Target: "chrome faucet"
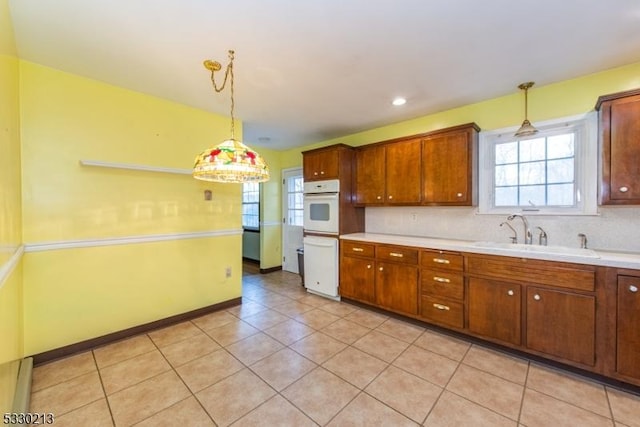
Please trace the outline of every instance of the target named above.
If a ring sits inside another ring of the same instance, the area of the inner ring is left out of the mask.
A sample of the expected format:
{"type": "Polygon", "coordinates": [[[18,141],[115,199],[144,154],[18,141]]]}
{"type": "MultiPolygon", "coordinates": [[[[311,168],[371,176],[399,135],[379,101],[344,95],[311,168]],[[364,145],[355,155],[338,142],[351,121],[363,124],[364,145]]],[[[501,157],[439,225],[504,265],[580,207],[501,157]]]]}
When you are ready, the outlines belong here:
{"type": "Polygon", "coordinates": [[[580,248],[585,249],[587,249],[587,237],[585,234],[581,233],[579,233],[578,236],[580,240],[580,248]]]}
{"type": "Polygon", "coordinates": [[[516,244],[517,242],[517,233],[515,229],[507,222],[502,222],[500,225],[500,227],[506,226],[512,230],[513,234],[513,236],[510,236],[511,243],[516,244]]]}
{"type": "Polygon", "coordinates": [[[536,228],[540,230],[539,237],[539,245],[543,246],[547,246],[548,238],[547,234],[544,229],[540,228],[542,227],[537,226],[536,228]]]}
{"type": "Polygon", "coordinates": [[[523,222],[524,232],[524,244],[531,245],[532,243],[532,234],[529,225],[528,221],[524,215],[518,214],[513,214],[509,216],[508,215],[507,220],[510,221],[517,217],[521,218],[522,222],[523,222]]]}

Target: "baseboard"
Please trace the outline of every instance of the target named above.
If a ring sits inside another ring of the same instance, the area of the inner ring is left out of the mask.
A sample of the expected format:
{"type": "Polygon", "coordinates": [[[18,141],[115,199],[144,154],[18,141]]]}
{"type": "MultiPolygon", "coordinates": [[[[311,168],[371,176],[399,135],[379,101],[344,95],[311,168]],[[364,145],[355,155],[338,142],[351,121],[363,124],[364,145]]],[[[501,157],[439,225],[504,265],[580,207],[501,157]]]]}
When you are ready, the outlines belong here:
{"type": "Polygon", "coordinates": [[[273,267],[264,269],[260,268],[260,273],[263,274],[271,273],[273,272],[282,270],[282,266],[275,266],[277,267],[273,267]]]}
{"type": "MultiPolygon", "coordinates": [[[[12,408],[13,414],[25,414],[29,412],[31,391],[33,364],[33,358],[29,357],[21,361],[18,375],[12,408]]],[[[28,425],[20,423],[16,425],[28,425]]]]}
{"type": "Polygon", "coordinates": [[[130,328],[62,347],[41,353],[32,356],[33,362],[35,366],[83,352],[137,335],[176,324],[188,320],[202,316],[210,313],[239,305],[242,303],[242,297],[238,297],[233,299],[191,311],[130,328]]]}

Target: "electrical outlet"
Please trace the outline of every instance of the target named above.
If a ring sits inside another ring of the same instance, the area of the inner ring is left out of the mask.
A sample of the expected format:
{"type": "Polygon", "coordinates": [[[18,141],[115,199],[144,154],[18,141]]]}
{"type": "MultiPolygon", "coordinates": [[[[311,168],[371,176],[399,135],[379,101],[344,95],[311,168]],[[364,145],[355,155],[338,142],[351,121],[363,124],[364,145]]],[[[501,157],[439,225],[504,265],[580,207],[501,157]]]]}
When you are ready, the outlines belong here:
{"type": "Polygon", "coordinates": [[[230,267],[226,267],[225,274],[226,278],[230,278],[232,274],[232,268],[230,267]]]}

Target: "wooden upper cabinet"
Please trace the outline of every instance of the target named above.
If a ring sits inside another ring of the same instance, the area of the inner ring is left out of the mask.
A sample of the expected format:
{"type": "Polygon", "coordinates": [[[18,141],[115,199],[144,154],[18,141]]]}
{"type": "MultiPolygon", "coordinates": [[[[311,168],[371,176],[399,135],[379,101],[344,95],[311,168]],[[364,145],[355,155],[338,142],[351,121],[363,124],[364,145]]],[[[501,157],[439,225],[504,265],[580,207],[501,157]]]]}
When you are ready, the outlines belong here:
{"type": "Polygon", "coordinates": [[[421,178],[420,173],[421,143],[421,139],[411,139],[386,145],[385,165],[386,171],[386,202],[396,204],[416,204],[420,202],[421,198],[421,178]]]}
{"type": "Polygon", "coordinates": [[[360,149],[356,152],[355,159],[356,181],[355,179],[356,193],[355,201],[359,204],[366,204],[370,205],[381,204],[385,202],[385,145],[374,145],[360,149]]]}
{"type": "Polygon", "coordinates": [[[422,179],[423,185],[422,204],[431,205],[443,205],[472,206],[477,203],[477,168],[478,136],[479,128],[473,123],[446,130],[446,132],[438,133],[425,137],[422,142],[422,179]]]}
{"type": "Polygon", "coordinates": [[[362,147],[356,152],[356,203],[368,205],[395,204],[419,204],[421,199],[421,188],[420,163],[421,143],[420,139],[408,139],[362,147]]]}
{"type": "Polygon", "coordinates": [[[340,170],[340,148],[333,148],[314,151],[305,152],[303,158],[303,177],[305,181],[311,181],[333,179],[338,179],[340,170]]]}
{"type": "Polygon", "coordinates": [[[600,189],[600,203],[606,205],[633,205],[640,204],[640,89],[636,90],[603,96],[598,99],[596,107],[600,115],[600,152],[602,159],[602,165],[600,189]]]}

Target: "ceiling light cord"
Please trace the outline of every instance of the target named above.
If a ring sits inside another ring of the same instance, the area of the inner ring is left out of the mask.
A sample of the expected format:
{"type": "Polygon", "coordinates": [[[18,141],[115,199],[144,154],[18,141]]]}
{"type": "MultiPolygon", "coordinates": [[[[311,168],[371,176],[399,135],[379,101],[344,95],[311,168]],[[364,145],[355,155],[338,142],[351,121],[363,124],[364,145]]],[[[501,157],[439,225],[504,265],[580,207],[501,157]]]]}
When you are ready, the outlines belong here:
{"type": "Polygon", "coordinates": [[[231,102],[230,107],[231,121],[230,132],[232,140],[235,140],[235,111],[234,88],[234,75],[233,71],[234,51],[229,49],[228,53],[229,63],[225,71],[224,78],[221,86],[218,86],[215,79],[215,72],[221,70],[221,66],[220,62],[208,60],[204,62],[205,67],[211,71],[211,79],[215,92],[219,93],[225,89],[228,80],[230,83],[230,92],[231,102]]]}

